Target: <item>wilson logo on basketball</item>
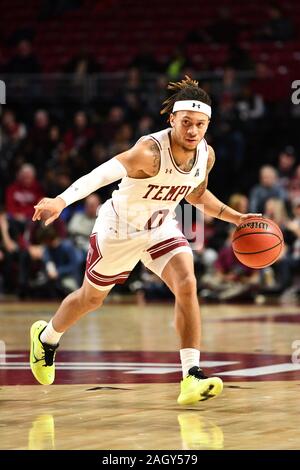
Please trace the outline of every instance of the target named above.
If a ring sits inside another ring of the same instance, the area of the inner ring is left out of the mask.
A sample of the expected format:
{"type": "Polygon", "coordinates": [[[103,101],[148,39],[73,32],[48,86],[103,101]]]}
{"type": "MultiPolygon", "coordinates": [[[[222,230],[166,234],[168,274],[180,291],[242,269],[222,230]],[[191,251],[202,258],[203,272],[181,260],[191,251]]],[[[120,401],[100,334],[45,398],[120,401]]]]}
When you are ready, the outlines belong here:
{"type": "Polygon", "coordinates": [[[269,226],[267,223],[263,222],[250,222],[248,223],[243,224],[239,225],[236,229],[236,233],[237,232],[245,228],[256,229],[263,229],[267,230],[269,226]]]}

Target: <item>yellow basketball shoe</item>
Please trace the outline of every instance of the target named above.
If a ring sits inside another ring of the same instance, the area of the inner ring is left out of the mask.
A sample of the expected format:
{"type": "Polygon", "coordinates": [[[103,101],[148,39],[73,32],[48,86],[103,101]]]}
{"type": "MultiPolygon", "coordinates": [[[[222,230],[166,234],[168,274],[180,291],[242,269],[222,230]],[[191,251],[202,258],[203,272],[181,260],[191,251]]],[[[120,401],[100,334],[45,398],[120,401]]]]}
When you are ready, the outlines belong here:
{"type": "Polygon", "coordinates": [[[204,375],[202,370],[199,367],[195,366],[188,370],[188,374],[181,382],[181,392],[177,400],[178,404],[183,405],[189,405],[194,404],[200,401],[211,399],[219,395],[222,391],[223,387],[223,383],[221,379],[217,377],[212,377],[208,378],[204,375]]]}
{"type": "Polygon", "coordinates": [[[30,364],[32,372],[34,376],[38,382],[44,385],[48,385],[53,383],[55,376],[55,367],[54,363],[55,355],[56,350],[59,345],[51,345],[41,342],[40,337],[41,334],[46,327],[47,326],[47,322],[41,320],[34,323],[31,327],[30,334],[31,338],[30,359],[30,364]]]}

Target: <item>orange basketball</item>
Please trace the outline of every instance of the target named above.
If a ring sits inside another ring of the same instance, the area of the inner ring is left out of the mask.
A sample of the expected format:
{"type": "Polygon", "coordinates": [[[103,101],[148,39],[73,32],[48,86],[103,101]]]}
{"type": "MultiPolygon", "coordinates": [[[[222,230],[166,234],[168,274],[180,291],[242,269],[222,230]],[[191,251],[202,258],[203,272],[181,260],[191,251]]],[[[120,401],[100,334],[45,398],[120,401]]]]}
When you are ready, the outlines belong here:
{"type": "Polygon", "coordinates": [[[249,267],[258,269],[269,266],[275,262],[279,257],[283,248],[284,244],[283,234],[277,224],[270,219],[259,217],[253,217],[248,219],[237,227],[234,232],[232,238],[232,247],[236,256],[240,262],[249,267]]]}

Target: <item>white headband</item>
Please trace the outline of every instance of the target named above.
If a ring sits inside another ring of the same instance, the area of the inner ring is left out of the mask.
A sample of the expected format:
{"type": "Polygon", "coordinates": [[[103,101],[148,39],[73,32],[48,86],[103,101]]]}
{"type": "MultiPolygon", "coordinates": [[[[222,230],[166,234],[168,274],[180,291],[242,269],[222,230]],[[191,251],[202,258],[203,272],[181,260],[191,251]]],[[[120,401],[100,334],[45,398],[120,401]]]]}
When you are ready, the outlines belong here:
{"type": "Polygon", "coordinates": [[[175,101],[172,112],[180,111],[184,110],[201,112],[205,114],[210,118],[211,116],[211,106],[208,105],[200,101],[194,100],[183,100],[179,101],[175,101]]]}

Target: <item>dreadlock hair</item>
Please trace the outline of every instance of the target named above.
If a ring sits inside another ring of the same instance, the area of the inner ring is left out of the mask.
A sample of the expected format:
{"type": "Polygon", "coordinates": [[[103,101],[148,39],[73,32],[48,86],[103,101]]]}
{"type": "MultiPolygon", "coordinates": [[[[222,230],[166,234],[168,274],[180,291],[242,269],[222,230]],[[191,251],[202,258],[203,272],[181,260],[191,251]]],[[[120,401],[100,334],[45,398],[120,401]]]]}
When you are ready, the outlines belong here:
{"type": "Polygon", "coordinates": [[[186,100],[197,100],[211,106],[211,100],[209,96],[203,89],[198,86],[198,81],[192,79],[186,75],[184,79],[178,82],[169,82],[167,89],[173,93],[163,102],[163,107],[160,112],[160,114],[168,113],[169,117],[172,112],[175,101],[186,100]]]}

